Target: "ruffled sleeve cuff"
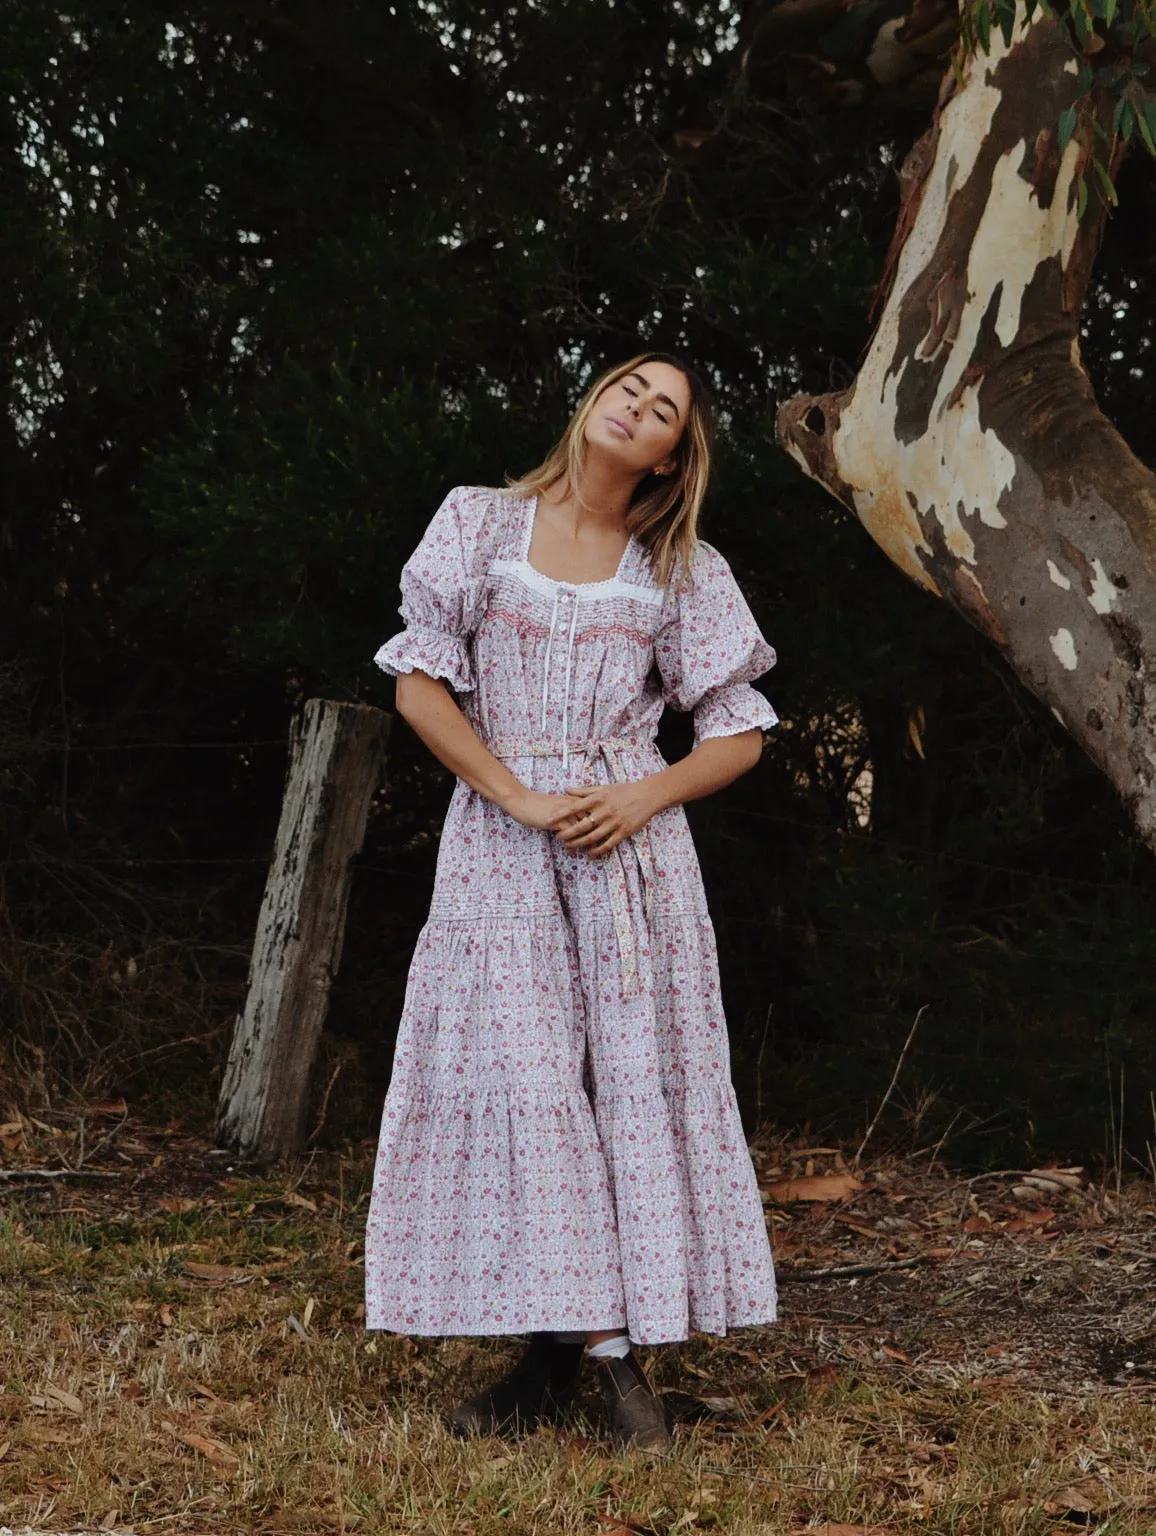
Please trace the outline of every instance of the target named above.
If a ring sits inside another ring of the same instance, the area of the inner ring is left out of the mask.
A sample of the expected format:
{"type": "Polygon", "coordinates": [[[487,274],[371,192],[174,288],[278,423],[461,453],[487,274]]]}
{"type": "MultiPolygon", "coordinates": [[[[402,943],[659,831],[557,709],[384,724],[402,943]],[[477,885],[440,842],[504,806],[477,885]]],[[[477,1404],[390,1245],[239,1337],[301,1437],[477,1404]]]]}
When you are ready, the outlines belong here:
{"type": "Polygon", "coordinates": [[[766,731],[778,724],[778,716],[766,698],[748,683],[728,685],[712,690],[703,697],[694,708],[695,746],[708,739],[739,734],[752,729],[766,731]]]}
{"type": "Polygon", "coordinates": [[[382,670],[394,676],[419,671],[446,681],[455,693],[470,692],[474,686],[473,670],[466,641],[431,627],[411,625],[383,645],[376,653],[374,661],[382,670]]]}

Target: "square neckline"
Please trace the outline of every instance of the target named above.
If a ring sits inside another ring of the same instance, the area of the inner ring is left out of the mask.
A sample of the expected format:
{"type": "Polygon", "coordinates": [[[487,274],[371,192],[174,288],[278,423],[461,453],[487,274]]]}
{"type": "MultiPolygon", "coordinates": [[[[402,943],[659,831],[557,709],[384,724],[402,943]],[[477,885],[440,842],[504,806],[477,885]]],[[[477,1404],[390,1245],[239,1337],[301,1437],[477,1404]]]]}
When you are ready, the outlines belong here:
{"type": "Polygon", "coordinates": [[[634,534],[630,533],[616,568],[611,576],[593,581],[566,581],[550,576],[533,565],[529,557],[540,499],[539,494],[535,493],[527,498],[528,511],[521,553],[522,563],[538,578],[556,587],[564,588],[588,589],[608,586],[620,580],[635,542],[634,534]]]}

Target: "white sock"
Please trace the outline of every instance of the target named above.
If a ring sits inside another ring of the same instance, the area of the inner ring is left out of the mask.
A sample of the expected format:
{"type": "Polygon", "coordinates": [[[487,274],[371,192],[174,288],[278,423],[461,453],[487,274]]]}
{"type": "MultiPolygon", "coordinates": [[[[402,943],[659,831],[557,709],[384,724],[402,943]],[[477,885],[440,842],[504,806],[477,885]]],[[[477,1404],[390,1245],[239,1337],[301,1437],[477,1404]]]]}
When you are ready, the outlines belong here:
{"type": "Polygon", "coordinates": [[[597,1360],[614,1358],[619,1359],[624,1358],[631,1352],[631,1341],[625,1332],[588,1347],[587,1353],[590,1358],[597,1360]]]}
{"type": "Polygon", "coordinates": [[[570,1344],[585,1343],[586,1335],[584,1332],[555,1332],[551,1335],[555,1341],[561,1343],[570,1344]]]}

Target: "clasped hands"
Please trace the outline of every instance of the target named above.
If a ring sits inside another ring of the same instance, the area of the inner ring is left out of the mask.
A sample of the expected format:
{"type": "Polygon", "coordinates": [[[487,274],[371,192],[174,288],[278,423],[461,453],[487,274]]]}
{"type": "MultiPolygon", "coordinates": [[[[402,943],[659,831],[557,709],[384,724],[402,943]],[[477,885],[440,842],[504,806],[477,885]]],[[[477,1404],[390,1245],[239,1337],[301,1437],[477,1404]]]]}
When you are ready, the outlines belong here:
{"type": "Polygon", "coordinates": [[[647,779],[599,785],[572,786],[563,794],[550,794],[526,790],[506,808],[515,819],[524,825],[554,832],[569,850],[594,858],[605,857],[622,841],[640,830],[663,805],[647,779]]]}

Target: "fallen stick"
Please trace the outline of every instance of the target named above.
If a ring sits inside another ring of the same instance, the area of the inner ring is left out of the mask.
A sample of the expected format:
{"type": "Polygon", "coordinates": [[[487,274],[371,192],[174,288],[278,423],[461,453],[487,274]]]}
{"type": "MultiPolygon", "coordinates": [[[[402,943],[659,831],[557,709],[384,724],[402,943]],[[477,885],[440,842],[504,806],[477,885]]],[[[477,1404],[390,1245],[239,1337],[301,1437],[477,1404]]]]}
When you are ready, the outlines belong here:
{"type": "Polygon", "coordinates": [[[102,1171],[82,1169],[0,1169],[0,1180],[8,1181],[34,1179],[54,1180],[61,1179],[77,1179],[86,1180],[115,1179],[123,1176],[115,1171],[102,1171]]]}
{"type": "Polygon", "coordinates": [[[976,1175],[966,1181],[966,1187],[969,1191],[976,1183],[1009,1178],[1018,1179],[1030,1187],[1050,1192],[1067,1192],[1088,1200],[1093,1197],[1080,1181],[1079,1175],[1069,1170],[1033,1170],[1009,1169],[976,1175]]]}
{"type": "Polygon", "coordinates": [[[827,1279],[856,1277],[888,1272],[911,1269],[932,1260],[925,1254],[902,1260],[828,1266],[821,1269],[806,1271],[779,1270],[778,1277],[781,1283],[814,1281],[827,1279]]]}

